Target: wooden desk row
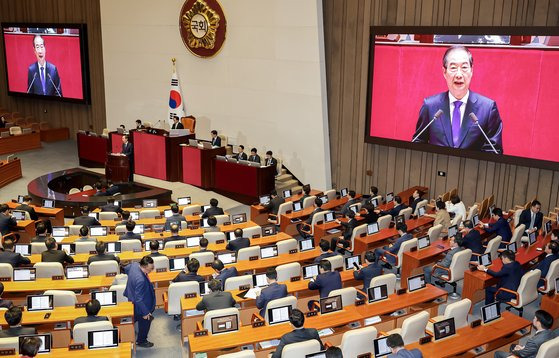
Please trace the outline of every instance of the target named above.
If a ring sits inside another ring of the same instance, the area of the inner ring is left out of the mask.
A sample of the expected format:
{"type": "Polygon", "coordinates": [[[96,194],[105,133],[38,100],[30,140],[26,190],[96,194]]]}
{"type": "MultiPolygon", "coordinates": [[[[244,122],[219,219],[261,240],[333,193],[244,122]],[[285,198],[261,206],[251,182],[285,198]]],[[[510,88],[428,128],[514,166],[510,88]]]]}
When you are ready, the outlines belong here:
{"type": "Polygon", "coordinates": [[[0,188],[5,186],[10,183],[22,177],[21,161],[19,158],[9,162],[5,160],[0,160],[0,188]]]}
{"type": "Polygon", "coordinates": [[[0,138],[0,155],[7,154],[13,154],[13,153],[41,148],[41,143],[40,136],[39,132],[31,132],[33,133],[19,135],[0,138]]]}
{"type": "MultiPolygon", "coordinates": [[[[111,348],[95,349],[91,350],[87,349],[75,351],[71,351],[67,348],[56,348],[52,349],[50,353],[40,354],[41,358],[45,357],[68,358],[74,358],[78,356],[85,358],[124,358],[132,356],[132,344],[129,342],[121,342],[118,347],[111,348]]],[[[5,357],[12,358],[19,358],[21,355],[15,355],[9,356],[9,355],[5,357]]]]}
{"type": "MultiPolygon", "coordinates": [[[[64,213],[63,209],[59,208],[46,208],[39,206],[31,205],[35,210],[39,218],[47,218],[51,221],[53,226],[64,226],[64,213]]],[[[11,201],[6,203],[9,208],[13,210],[21,204],[11,201]]]]}

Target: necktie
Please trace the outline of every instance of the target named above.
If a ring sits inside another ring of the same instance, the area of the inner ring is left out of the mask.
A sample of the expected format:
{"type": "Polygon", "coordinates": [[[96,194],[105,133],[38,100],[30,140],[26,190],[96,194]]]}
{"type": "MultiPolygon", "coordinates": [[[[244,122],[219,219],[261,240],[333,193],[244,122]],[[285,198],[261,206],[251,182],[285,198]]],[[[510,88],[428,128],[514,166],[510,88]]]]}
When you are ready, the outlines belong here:
{"type": "Polygon", "coordinates": [[[460,136],[460,127],[461,125],[460,120],[461,118],[460,107],[462,103],[461,101],[455,101],[454,104],[454,109],[452,117],[452,134],[454,147],[457,149],[460,136]]]}
{"type": "Polygon", "coordinates": [[[43,94],[46,94],[46,81],[44,71],[44,67],[40,67],[41,73],[40,72],[41,77],[41,81],[43,89],[43,94]]]}

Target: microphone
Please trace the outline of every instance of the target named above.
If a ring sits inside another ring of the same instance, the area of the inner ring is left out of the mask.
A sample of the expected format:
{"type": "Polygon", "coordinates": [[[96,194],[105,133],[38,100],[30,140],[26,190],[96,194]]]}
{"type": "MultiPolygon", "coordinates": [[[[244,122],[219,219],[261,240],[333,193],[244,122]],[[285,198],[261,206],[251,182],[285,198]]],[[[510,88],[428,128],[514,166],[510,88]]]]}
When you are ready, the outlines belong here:
{"type": "Polygon", "coordinates": [[[479,124],[479,121],[476,115],[473,112],[469,114],[470,119],[476,124],[484,136],[487,142],[488,142],[495,153],[495,154],[499,154],[498,152],[492,143],[489,139],[485,132],[479,124]]]}
{"type": "Polygon", "coordinates": [[[37,72],[35,72],[31,83],[28,88],[27,92],[28,94],[36,78],[37,72]]]}
{"type": "Polygon", "coordinates": [[[47,75],[49,79],[56,91],[59,97],[63,97],[62,96],[56,85],[54,83],[51,77],[50,73],[47,72],[47,75]]]}
{"type": "Polygon", "coordinates": [[[413,139],[412,138],[412,142],[415,142],[432,123],[436,120],[440,118],[443,113],[444,113],[442,109],[439,109],[435,114],[434,116],[424,129],[413,139]]]}

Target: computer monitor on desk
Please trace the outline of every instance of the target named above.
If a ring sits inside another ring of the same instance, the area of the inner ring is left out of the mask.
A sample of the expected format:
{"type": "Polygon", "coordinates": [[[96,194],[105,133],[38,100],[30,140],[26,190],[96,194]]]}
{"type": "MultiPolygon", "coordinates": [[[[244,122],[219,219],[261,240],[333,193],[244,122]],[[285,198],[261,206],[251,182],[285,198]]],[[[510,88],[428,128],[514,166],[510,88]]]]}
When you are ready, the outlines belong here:
{"type": "Polygon", "coordinates": [[[26,337],[27,338],[38,338],[41,343],[38,351],[36,352],[39,354],[47,353],[51,352],[51,347],[52,337],[50,333],[42,333],[44,334],[28,335],[19,336],[19,346],[21,347],[26,337]]]}
{"type": "Polygon", "coordinates": [[[536,243],[537,239],[537,232],[530,232],[528,236],[528,246],[530,246],[536,243]]]}
{"type": "Polygon", "coordinates": [[[188,248],[192,247],[196,247],[200,245],[201,236],[195,236],[193,237],[187,237],[186,242],[188,248]]]}
{"type": "Polygon", "coordinates": [[[36,269],[34,268],[14,268],[13,271],[13,281],[35,281],[36,279],[36,269]]]}
{"type": "Polygon", "coordinates": [[[211,317],[211,332],[213,335],[236,331],[239,329],[238,324],[238,315],[234,314],[233,315],[229,315],[218,317],[211,317]]]}
{"type": "Polygon", "coordinates": [[[144,234],[145,227],[144,224],[138,224],[134,227],[133,232],[133,233],[138,234],[144,234]]]}
{"type": "Polygon", "coordinates": [[[394,193],[392,192],[386,194],[386,203],[389,203],[393,201],[394,199],[394,193]]]}
{"type": "Polygon", "coordinates": [[[75,255],[75,244],[73,243],[61,243],[60,245],[60,249],[66,252],[66,254],[71,256],[74,255],[75,255]]]}
{"type": "Polygon", "coordinates": [[[90,235],[93,236],[106,236],[108,231],[108,228],[105,226],[91,226],[90,229],[90,235]]]}
{"type": "Polygon", "coordinates": [[[499,302],[496,302],[486,305],[481,308],[482,319],[484,324],[486,324],[490,322],[500,318],[501,316],[500,308],[500,304],[499,302]]]}
{"type": "Polygon", "coordinates": [[[43,199],[42,202],[42,206],[45,208],[54,208],[55,206],[55,200],[53,199],[43,199]]]}
{"type": "Polygon", "coordinates": [[[110,291],[103,291],[93,292],[91,293],[92,299],[97,299],[100,303],[101,306],[113,306],[117,305],[117,292],[114,290],[110,291]]]}
{"type": "Polygon", "coordinates": [[[292,196],[292,192],[291,189],[286,189],[288,190],[284,190],[283,193],[283,197],[286,199],[292,196]]]}
{"type": "Polygon", "coordinates": [[[453,225],[448,228],[448,238],[451,238],[457,235],[458,229],[457,225],[453,225]]]}
{"type": "Polygon", "coordinates": [[[270,195],[263,195],[259,197],[259,201],[261,205],[265,205],[269,204],[270,200],[271,200],[270,195]]]}
{"type": "Polygon", "coordinates": [[[96,331],[88,331],[88,349],[96,349],[103,348],[118,347],[118,328],[113,329],[96,331]]]}
{"type": "Polygon", "coordinates": [[[302,210],[302,203],[299,201],[295,201],[297,202],[293,202],[293,212],[297,212],[302,210]]]}
{"type": "Polygon", "coordinates": [[[68,266],[65,268],[66,276],[67,279],[81,279],[88,278],[89,274],[88,265],[74,265],[72,266],[68,266]]]}
{"type": "Polygon", "coordinates": [[[181,206],[190,205],[191,203],[191,197],[181,197],[177,199],[177,202],[180,207],[181,206]]]}
{"type": "Polygon", "coordinates": [[[299,251],[302,252],[314,249],[314,239],[312,238],[308,238],[299,241],[299,251]]]}
{"type": "Polygon", "coordinates": [[[479,264],[487,267],[488,266],[492,264],[491,255],[490,253],[486,253],[488,254],[483,254],[479,256],[478,255],[479,264]]]}
{"type": "Polygon", "coordinates": [[[263,259],[275,257],[279,256],[278,255],[278,250],[277,245],[270,245],[272,246],[262,247],[260,250],[260,257],[263,259]]]}
{"type": "Polygon", "coordinates": [[[222,252],[217,255],[217,259],[221,261],[224,265],[231,264],[236,262],[236,252],[222,252]]]}
{"type": "Polygon", "coordinates": [[[347,270],[351,270],[355,268],[358,269],[360,269],[361,263],[361,256],[359,255],[355,255],[353,256],[347,257],[343,260],[345,260],[345,269],[347,270]]]}
{"type": "Polygon", "coordinates": [[[415,276],[410,277],[407,279],[408,289],[409,292],[413,292],[422,289],[426,287],[425,277],[424,274],[420,274],[415,276]]]}
{"type": "Polygon", "coordinates": [[[325,297],[320,299],[320,310],[321,314],[326,314],[331,313],[342,310],[343,308],[342,300],[341,295],[337,295],[335,296],[325,297]]]}
{"type": "Polygon", "coordinates": [[[231,215],[231,221],[233,224],[237,224],[247,222],[247,218],[246,213],[240,213],[242,214],[237,214],[231,215]]]}
{"type": "Polygon", "coordinates": [[[145,208],[155,208],[158,206],[157,203],[157,199],[144,199],[142,202],[142,207],[145,208]]]}
{"type": "Polygon", "coordinates": [[[159,247],[160,249],[163,248],[163,240],[148,240],[144,242],[144,245],[145,251],[151,251],[150,245],[152,241],[158,241],[159,243],[159,247]]]}
{"type": "Polygon", "coordinates": [[[418,239],[418,250],[420,250],[426,248],[430,246],[430,239],[428,235],[426,235],[419,238],[418,239]]]}
{"type": "Polygon", "coordinates": [[[182,270],[185,268],[187,261],[188,258],[186,257],[179,257],[177,258],[171,258],[169,261],[170,272],[171,271],[175,271],[182,270]]]}
{"type": "Polygon", "coordinates": [[[269,225],[262,226],[262,236],[265,237],[275,235],[277,230],[275,225],[273,224],[269,225]]]}
{"type": "Polygon", "coordinates": [[[12,217],[17,221],[21,221],[25,220],[25,215],[26,211],[18,210],[13,210],[12,213],[12,217]]]}
{"type": "Polygon", "coordinates": [[[130,214],[130,219],[133,220],[139,220],[139,211],[131,211],[130,214]]]}
{"type": "Polygon", "coordinates": [[[388,293],[387,286],[388,285],[384,284],[379,286],[369,287],[367,291],[368,295],[368,302],[371,303],[387,299],[388,297],[388,293]]]}
{"type": "Polygon", "coordinates": [[[256,287],[267,287],[268,285],[268,283],[265,272],[260,274],[256,274],[252,275],[253,281],[253,286],[256,287]]]}
{"type": "Polygon", "coordinates": [[[168,209],[164,210],[164,217],[167,218],[171,217],[173,214],[172,210],[171,209],[168,209]]]}
{"type": "Polygon", "coordinates": [[[433,325],[434,338],[436,342],[437,341],[451,336],[456,334],[455,326],[455,322],[453,317],[447,319],[437,322],[436,321],[433,325]]]}
{"type": "Polygon", "coordinates": [[[348,188],[342,188],[340,191],[340,196],[343,197],[347,196],[348,192],[348,188]]]}
{"type": "Polygon", "coordinates": [[[287,322],[289,321],[289,317],[291,313],[292,308],[291,305],[287,305],[289,306],[285,306],[273,308],[267,310],[269,324],[271,325],[281,323],[287,322]]]}
{"type": "Polygon", "coordinates": [[[99,220],[99,213],[97,212],[92,212],[88,213],[88,216],[93,218],[97,220],[99,220]]]}
{"type": "Polygon", "coordinates": [[[307,265],[302,267],[303,273],[303,278],[306,279],[310,279],[318,275],[319,273],[319,265],[317,264],[310,264],[312,265],[307,265]]]}
{"type": "Polygon", "coordinates": [[[391,349],[388,347],[387,343],[388,337],[381,337],[373,340],[374,353],[374,357],[376,358],[380,357],[384,357],[392,353],[391,349]]]}
{"type": "Polygon", "coordinates": [[[426,214],[426,210],[424,206],[420,206],[422,207],[419,207],[417,211],[418,211],[418,217],[421,217],[425,215],[426,214]]]}
{"type": "Polygon", "coordinates": [[[379,226],[377,222],[375,222],[367,225],[367,235],[371,235],[376,233],[379,232],[379,226]]]}
{"type": "Polygon", "coordinates": [[[14,250],[17,254],[18,253],[23,256],[27,256],[31,255],[31,245],[29,244],[16,244],[14,250]]]}
{"type": "Polygon", "coordinates": [[[335,216],[334,212],[327,212],[324,217],[324,222],[326,223],[333,222],[335,220],[335,216]]]}
{"type": "Polygon", "coordinates": [[[17,203],[22,204],[24,201],[24,195],[18,195],[17,203]]]}
{"type": "Polygon", "coordinates": [[[53,308],[53,295],[31,295],[27,297],[27,311],[31,311],[52,310],[53,308]]]}

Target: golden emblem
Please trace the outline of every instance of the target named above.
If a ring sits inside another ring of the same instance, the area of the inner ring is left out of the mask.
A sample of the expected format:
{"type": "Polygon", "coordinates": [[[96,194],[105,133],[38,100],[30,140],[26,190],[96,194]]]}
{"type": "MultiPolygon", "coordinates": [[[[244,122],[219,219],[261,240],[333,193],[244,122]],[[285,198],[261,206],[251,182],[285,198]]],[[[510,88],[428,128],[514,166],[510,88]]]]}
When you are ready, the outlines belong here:
{"type": "Polygon", "coordinates": [[[181,19],[182,25],[186,31],[188,46],[194,49],[199,48],[214,49],[217,31],[219,27],[220,16],[217,12],[210,8],[204,0],[196,0],[191,9],[184,14],[181,19]]]}

